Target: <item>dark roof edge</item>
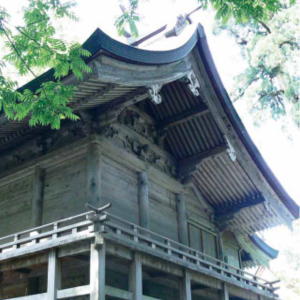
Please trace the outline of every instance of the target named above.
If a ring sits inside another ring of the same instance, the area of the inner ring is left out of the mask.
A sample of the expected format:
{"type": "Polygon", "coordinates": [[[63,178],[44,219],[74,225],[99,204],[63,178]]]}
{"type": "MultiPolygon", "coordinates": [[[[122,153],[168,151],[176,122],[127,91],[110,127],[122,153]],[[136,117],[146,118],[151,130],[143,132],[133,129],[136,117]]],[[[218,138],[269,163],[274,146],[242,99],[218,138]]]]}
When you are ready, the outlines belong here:
{"type": "MultiPolygon", "coordinates": [[[[140,64],[153,65],[173,63],[182,59],[188,55],[196,45],[198,39],[196,30],[193,34],[184,44],[177,48],[165,51],[156,51],[140,49],[120,42],[112,38],[101,30],[98,27],[89,38],[83,43],[82,47],[90,52],[91,56],[86,59],[86,63],[90,61],[101,51],[105,52],[124,61],[130,62],[136,64],[140,64]]],[[[41,75],[27,83],[18,89],[21,91],[25,89],[36,90],[40,86],[43,81],[54,80],[54,72],[52,68],[41,75]]]]}
{"type": "Polygon", "coordinates": [[[249,239],[251,240],[253,244],[266,254],[268,256],[272,259],[274,259],[278,257],[279,251],[271,247],[255,234],[253,235],[249,235],[249,239]]]}
{"type": "Polygon", "coordinates": [[[203,61],[206,71],[208,74],[214,89],[219,99],[226,114],[242,142],[253,160],[269,184],[283,203],[295,218],[299,218],[300,209],[296,202],[289,196],[269,167],[258,150],[247,131],[237,113],[221,80],[213,60],[208,44],[204,30],[202,25],[199,24],[197,31],[198,33],[198,38],[197,49],[203,61]]]}
{"type": "MultiPolygon", "coordinates": [[[[82,46],[91,52],[91,56],[85,61],[90,62],[101,50],[123,61],[127,61],[136,64],[144,64],[149,65],[166,64],[178,61],[186,57],[193,49],[196,46],[201,57],[214,89],[222,105],[224,110],[238,135],[251,157],[272,188],[284,204],[295,218],[299,218],[299,207],[290,196],[289,196],[266,163],[247,132],[234,107],[224,87],[217,70],[210,52],[203,27],[199,24],[197,30],[183,45],[175,49],[164,51],[154,51],[139,49],[122,43],[113,39],[98,28],[94,32],[86,41],[82,46]]],[[[43,81],[50,80],[54,80],[53,75],[53,69],[51,69],[23,86],[19,90],[29,89],[34,90],[38,88],[43,81]]]]}

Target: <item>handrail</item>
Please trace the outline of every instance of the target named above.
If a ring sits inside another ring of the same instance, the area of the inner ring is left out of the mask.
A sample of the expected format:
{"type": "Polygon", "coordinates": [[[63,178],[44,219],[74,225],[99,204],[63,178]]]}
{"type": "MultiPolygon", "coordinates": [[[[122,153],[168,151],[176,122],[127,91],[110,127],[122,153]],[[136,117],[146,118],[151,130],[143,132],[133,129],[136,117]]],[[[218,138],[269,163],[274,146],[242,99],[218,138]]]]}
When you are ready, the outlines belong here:
{"type": "MultiPolygon", "coordinates": [[[[196,253],[191,258],[195,259],[195,256],[201,257],[207,259],[206,263],[209,263],[209,261],[214,261],[216,264],[210,264],[214,267],[221,266],[225,269],[227,268],[226,272],[232,273],[232,275],[242,277],[236,274],[240,273],[244,275],[248,275],[250,278],[246,280],[250,280],[254,283],[259,284],[258,279],[265,285],[270,285],[270,282],[260,277],[243,270],[235,267],[225,262],[208,255],[202,252],[182,244],[178,242],[161,235],[150,230],[139,226],[133,223],[124,220],[116,216],[107,213],[109,220],[115,220],[138,230],[135,234],[140,238],[147,239],[150,235],[161,239],[166,243],[159,246],[166,246],[165,244],[169,243],[171,245],[176,245],[179,249],[173,248],[183,254],[189,256],[190,253],[196,253]],[[145,235],[137,233],[138,231],[146,233],[145,235]],[[184,250],[188,252],[188,253],[182,251],[184,250]],[[234,272],[228,271],[233,270],[234,272]]],[[[127,231],[128,234],[132,232],[128,231],[123,227],[117,228],[122,231],[127,231]]],[[[159,243],[156,240],[155,243],[159,243]]],[[[112,225],[116,226],[115,224],[112,225]]]]}
{"type": "MultiPolygon", "coordinates": [[[[200,266],[205,267],[229,277],[241,280],[247,283],[273,293],[274,289],[272,283],[260,277],[243,270],[230,265],[223,261],[211,256],[159,234],[116,216],[105,212],[108,219],[104,224],[106,228],[111,230],[109,232],[120,236],[123,232],[123,237],[129,239],[134,242],[147,244],[158,252],[160,248],[166,253],[170,255],[174,255],[178,258],[186,260],[200,266]]],[[[90,228],[94,223],[89,217],[95,213],[90,211],[78,215],[66,218],[47,224],[13,234],[0,238],[0,254],[4,251],[12,249],[16,249],[20,246],[27,245],[29,246],[31,242],[38,243],[42,240],[49,238],[54,239],[65,233],[69,235],[80,233],[79,228],[90,228]]]]}

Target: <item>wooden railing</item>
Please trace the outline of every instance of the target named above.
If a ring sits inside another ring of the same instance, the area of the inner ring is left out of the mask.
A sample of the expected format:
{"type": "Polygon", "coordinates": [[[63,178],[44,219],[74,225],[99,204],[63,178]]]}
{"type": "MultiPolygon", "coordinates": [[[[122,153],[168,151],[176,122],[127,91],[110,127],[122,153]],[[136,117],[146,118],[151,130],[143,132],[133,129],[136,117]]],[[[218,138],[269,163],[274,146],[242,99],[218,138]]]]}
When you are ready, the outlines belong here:
{"type": "MultiPolygon", "coordinates": [[[[230,265],[213,257],[146,229],[115,216],[105,212],[107,219],[104,224],[105,232],[103,237],[119,243],[124,243],[128,246],[143,252],[149,253],[164,259],[174,261],[178,263],[221,280],[225,279],[233,284],[238,283],[248,287],[253,287],[268,293],[273,294],[276,289],[271,283],[264,279],[243,270],[230,265]]],[[[84,239],[92,238],[94,235],[94,224],[92,216],[95,212],[88,212],[61,220],[35,228],[0,238],[0,261],[2,260],[35,252],[43,249],[50,248],[84,239]]]]}
{"type": "Polygon", "coordinates": [[[218,278],[226,277],[234,281],[238,281],[246,285],[255,287],[268,292],[272,293],[275,289],[270,282],[260,277],[243,270],[235,267],[204,253],[184,245],[166,237],[158,234],[110,214],[108,214],[108,221],[106,224],[107,231],[115,236],[118,236],[118,240],[123,238],[141,246],[141,250],[156,252],[158,256],[166,255],[176,259],[184,264],[194,265],[195,269],[200,269],[210,275],[219,275],[218,278]]]}

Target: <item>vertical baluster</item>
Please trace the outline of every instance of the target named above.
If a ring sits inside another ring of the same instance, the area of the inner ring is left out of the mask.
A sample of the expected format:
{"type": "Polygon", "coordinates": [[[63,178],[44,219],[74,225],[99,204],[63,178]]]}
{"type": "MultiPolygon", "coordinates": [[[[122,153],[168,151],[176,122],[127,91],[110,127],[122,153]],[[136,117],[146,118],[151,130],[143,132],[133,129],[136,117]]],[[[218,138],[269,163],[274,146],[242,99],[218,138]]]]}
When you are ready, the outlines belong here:
{"type": "Polygon", "coordinates": [[[18,243],[17,245],[18,239],[18,234],[16,234],[15,233],[14,238],[15,246],[14,244],[13,249],[17,249],[18,247],[18,243]]]}
{"type": "Polygon", "coordinates": [[[52,238],[57,238],[58,236],[57,232],[56,232],[58,229],[58,224],[56,221],[53,225],[53,229],[54,233],[52,236],[52,238]]]}
{"type": "Polygon", "coordinates": [[[136,225],[133,225],[133,234],[134,232],[133,240],[136,242],[138,242],[138,229],[136,225]]]}
{"type": "Polygon", "coordinates": [[[166,239],[165,242],[165,243],[167,246],[167,254],[170,255],[172,254],[171,247],[171,245],[170,240],[166,239]]]}

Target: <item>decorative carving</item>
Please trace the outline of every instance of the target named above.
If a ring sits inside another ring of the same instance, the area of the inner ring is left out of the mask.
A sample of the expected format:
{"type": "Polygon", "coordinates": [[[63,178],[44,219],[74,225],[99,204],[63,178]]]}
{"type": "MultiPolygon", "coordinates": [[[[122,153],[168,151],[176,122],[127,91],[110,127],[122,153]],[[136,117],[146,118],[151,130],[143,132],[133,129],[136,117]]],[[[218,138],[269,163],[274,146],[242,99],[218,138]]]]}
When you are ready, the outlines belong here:
{"type": "Polygon", "coordinates": [[[200,94],[200,84],[194,72],[192,71],[190,71],[187,75],[186,77],[189,90],[191,91],[194,96],[199,96],[200,94]]]}
{"type": "MultiPolygon", "coordinates": [[[[151,150],[151,145],[147,143],[143,143],[136,138],[126,135],[123,141],[122,145],[125,150],[131,153],[133,153],[142,160],[147,162],[160,170],[172,175],[175,175],[176,171],[175,167],[171,160],[159,154],[152,149],[151,150]]],[[[118,136],[119,139],[122,136],[118,136]]]]}
{"type": "Polygon", "coordinates": [[[226,150],[229,156],[232,161],[236,161],[237,155],[236,157],[236,152],[232,145],[226,135],[225,137],[226,143],[228,147],[227,150],[226,150]]]}
{"type": "Polygon", "coordinates": [[[111,139],[118,135],[119,131],[115,128],[112,126],[106,126],[102,128],[101,133],[106,137],[111,139]]]}
{"type": "Polygon", "coordinates": [[[160,91],[162,87],[163,86],[159,84],[155,84],[153,85],[148,88],[148,92],[152,102],[155,104],[160,104],[162,102],[162,98],[160,94],[160,91]]]}
{"type": "Polygon", "coordinates": [[[148,121],[144,118],[136,111],[128,109],[126,109],[120,114],[118,119],[119,123],[123,124],[134,130],[137,133],[148,139],[150,141],[154,143],[156,142],[157,138],[157,134],[155,126],[148,121]]]}

